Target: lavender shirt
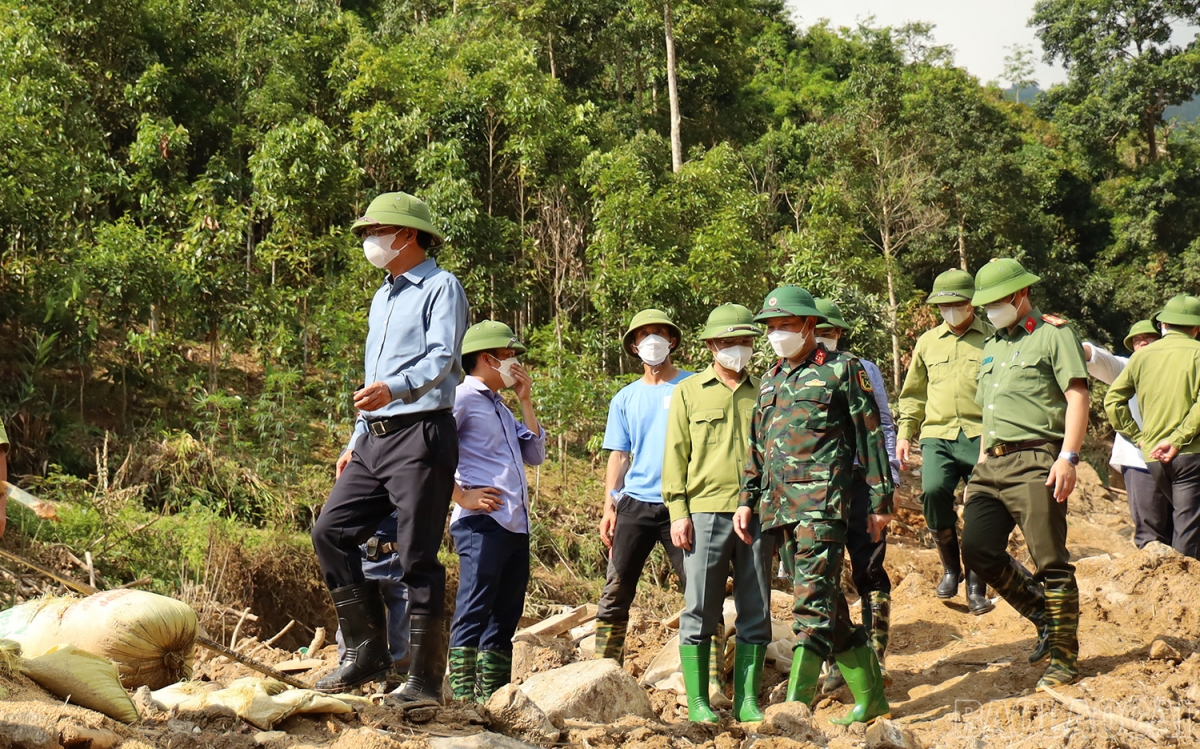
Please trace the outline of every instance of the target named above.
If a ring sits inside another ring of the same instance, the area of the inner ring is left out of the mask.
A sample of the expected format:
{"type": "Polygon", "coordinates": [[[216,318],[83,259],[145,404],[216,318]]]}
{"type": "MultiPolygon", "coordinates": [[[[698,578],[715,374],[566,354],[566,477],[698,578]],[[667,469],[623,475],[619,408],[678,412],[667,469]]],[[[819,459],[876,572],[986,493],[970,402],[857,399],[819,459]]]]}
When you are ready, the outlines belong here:
{"type": "Polygon", "coordinates": [[[516,418],[500,397],[476,377],[468,375],[456,389],[453,410],[457,425],[459,445],[459,461],[455,479],[465,489],[495,487],[501,492],[502,505],[491,513],[481,510],[466,510],[456,504],[451,519],[451,525],[466,515],[487,514],[507,530],[516,533],[529,534],[528,491],[524,465],[539,465],[545,460],[545,432],[536,435],[516,418]]]}

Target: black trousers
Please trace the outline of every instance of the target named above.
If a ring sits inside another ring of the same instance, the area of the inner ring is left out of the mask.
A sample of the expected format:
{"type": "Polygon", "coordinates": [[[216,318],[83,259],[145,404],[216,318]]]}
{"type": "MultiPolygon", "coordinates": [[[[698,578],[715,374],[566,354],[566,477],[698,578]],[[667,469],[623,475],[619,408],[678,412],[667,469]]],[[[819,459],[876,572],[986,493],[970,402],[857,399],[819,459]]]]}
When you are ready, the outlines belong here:
{"type": "Polygon", "coordinates": [[[629,612],[643,568],[656,543],[662,543],[682,588],[686,580],[683,551],[673,544],[670,537],[671,522],[668,509],[662,503],[648,503],[626,496],[617,504],[617,518],[609,560],[606,580],[599,603],[598,620],[608,622],[623,622],[628,620],[629,612]]]}
{"type": "Polygon", "coordinates": [[[852,578],[859,596],[865,600],[869,598],[869,594],[876,591],[890,594],[892,584],[884,568],[887,547],[886,534],[877,542],[872,540],[867,529],[867,521],[870,510],[870,497],[869,486],[864,479],[856,475],[851,491],[851,502],[849,522],[847,530],[847,549],[850,554],[852,578]]]}
{"type": "Polygon", "coordinates": [[[397,556],[403,571],[400,579],[410,593],[410,614],[420,616],[445,616],[445,570],[437,558],[446,522],[458,459],[457,425],[450,411],[433,412],[416,423],[383,436],[368,434],[359,439],[351,460],[335,484],[311,534],[325,582],[330,590],[364,581],[360,547],[394,510],[397,514],[397,556]]]}
{"type": "Polygon", "coordinates": [[[1177,551],[1192,558],[1200,559],[1200,454],[1179,454],[1169,463],[1149,462],[1148,467],[1155,483],[1155,497],[1160,501],[1165,500],[1172,507],[1173,535],[1172,547],[1177,551]]]}
{"type": "Polygon", "coordinates": [[[1153,540],[1171,546],[1174,540],[1174,531],[1173,508],[1168,497],[1157,491],[1155,480],[1149,470],[1126,466],[1121,469],[1131,515],[1134,526],[1134,544],[1140,550],[1153,540]]]}

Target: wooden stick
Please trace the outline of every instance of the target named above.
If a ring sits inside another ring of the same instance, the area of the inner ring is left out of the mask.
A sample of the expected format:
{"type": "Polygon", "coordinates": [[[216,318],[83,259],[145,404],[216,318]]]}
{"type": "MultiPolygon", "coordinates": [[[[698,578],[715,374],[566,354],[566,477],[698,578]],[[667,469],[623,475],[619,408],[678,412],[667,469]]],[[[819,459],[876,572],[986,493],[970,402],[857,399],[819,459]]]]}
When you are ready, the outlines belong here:
{"type": "Polygon", "coordinates": [[[1140,733],[1150,738],[1158,745],[1173,743],[1168,732],[1146,723],[1115,714],[1095,709],[1086,702],[1080,699],[1066,697],[1047,687],[1041,687],[1041,690],[1063,705],[1068,711],[1084,717],[1098,719],[1103,722],[1108,722],[1131,731],[1140,733]]]}
{"type": "Polygon", "coordinates": [[[16,486],[6,481],[0,481],[0,492],[4,492],[7,498],[30,509],[39,519],[57,521],[56,504],[46,501],[40,500],[16,486]]]}
{"type": "Polygon", "coordinates": [[[127,589],[145,586],[153,582],[152,576],[144,576],[136,580],[117,586],[122,589],[127,589]]]}
{"type": "Polygon", "coordinates": [[[241,629],[250,611],[249,607],[246,607],[242,613],[233,631],[230,641],[229,647],[231,650],[235,650],[241,629]]]}
{"type": "Polygon", "coordinates": [[[323,627],[318,627],[308,648],[307,652],[310,657],[314,655],[319,650],[324,646],[326,638],[326,629],[323,627]]]}
{"type": "Polygon", "coordinates": [[[96,587],[96,575],[91,552],[86,550],[85,555],[86,568],[89,575],[89,583],[92,587],[96,587]]]}
{"type": "Polygon", "coordinates": [[[264,646],[271,646],[291,630],[296,624],[296,620],[290,620],[288,624],[283,627],[280,632],[268,640],[264,642],[264,646]]]}

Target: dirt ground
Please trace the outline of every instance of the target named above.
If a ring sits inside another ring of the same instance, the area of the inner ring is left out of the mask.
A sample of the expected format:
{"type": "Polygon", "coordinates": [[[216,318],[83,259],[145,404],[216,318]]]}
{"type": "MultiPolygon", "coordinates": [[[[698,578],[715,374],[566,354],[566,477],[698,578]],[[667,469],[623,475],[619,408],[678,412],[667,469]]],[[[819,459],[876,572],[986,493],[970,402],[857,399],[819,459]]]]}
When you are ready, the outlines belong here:
{"type": "MultiPolygon", "coordinates": [[[[1070,542],[1081,590],[1081,681],[1060,691],[1103,713],[1084,718],[1033,688],[1044,667],[1026,663],[1035,641],[1034,629],[1001,600],[992,613],[978,618],[967,613],[964,597],[945,604],[932,595],[941,568],[909,494],[901,498],[898,528],[890,541],[887,564],[893,579],[892,636],[887,665],[895,683],[887,690],[895,722],[910,729],[923,746],[952,749],[1061,747],[1071,749],[1155,747],[1162,743],[1122,726],[1119,718],[1139,720],[1167,733],[1166,743],[1200,747],[1200,563],[1161,547],[1134,550],[1125,499],[1103,487],[1093,472],[1083,470],[1081,486],[1070,502],[1070,542]]],[[[0,747],[112,746],[124,749],[214,747],[221,749],[262,746],[274,749],[317,747],[384,749],[423,749],[433,737],[464,736],[487,729],[486,710],[463,704],[406,715],[382,706],[366,707],[348,716],[294,716],[266,735],[227,712],[165,713],[145,709],[141,724],[126,727],[88,710],[66,705],[19,675],[0,678],[0,747]],[[111,731],[106,744],[75,741],[80,729],[111,731]]],[[[848,711],[849,695],[843,691],[817,702],[809,729],[794,735],[762,735],[725,717],[717,727],[689,725],[677,694],[648,690],[661,722],[629,718],[610,725],[568,724],[561,746],[669,749],[676,747],[791,749],[816,746],[843,749],[866,746],[864,728],[841,729],[827,721],[848,711]]],[[[631,623],[626,670],[638,676],[675,632],[655,617],[638,612],[631,623]]],[[[200,657],[194,678],[222,684],[253,672],[219,658],[200,657]]],[[[567,638],[528,658],[529,669],[545,670],[579,657],[567,638]]],[[[326,665],[298,677],[309,683],[333,668],[337,648],[328,644],[318,655],[326,665]]],[[[763,691],[769,702],[779,702],[784,676],[769,667],[763,691]]],[[[297,657],[295,651],[263,648],[255,655],[272,664],[297,657]]],[[[1018,537],[1011,546],[1020,559],[1025,552],[1018,537]]],[[[787,617],[786,606],[774,605],[775,617],[787,617]]]]}

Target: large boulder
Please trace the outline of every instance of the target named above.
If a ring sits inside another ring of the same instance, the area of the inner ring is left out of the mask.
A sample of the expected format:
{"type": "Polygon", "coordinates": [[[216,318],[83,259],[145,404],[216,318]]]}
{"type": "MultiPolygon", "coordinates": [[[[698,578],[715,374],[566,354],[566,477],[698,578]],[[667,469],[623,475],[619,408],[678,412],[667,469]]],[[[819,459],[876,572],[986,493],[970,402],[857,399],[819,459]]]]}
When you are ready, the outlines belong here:
{"type": "Polygon", "coordinates": [[[502,687],[491,696],[485,706],[493,728],[507,735],[521,737],[537,744],[552,745],[559,741],[561,731],[553,725],[542,710],[516,685],[511,683],[502,687]]]}
{"type": "Polygon", "coordinates": [[[634,678],[610,658],[575,663],[550,671],[532,675],[519,688],[535,703],[555,726],[562,726],[564,720],[573,719],[597,723],[611,723],[624,716],[633,715],[651,719],[657,718],[647,696],[634,678]]]}

